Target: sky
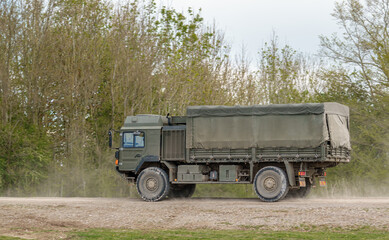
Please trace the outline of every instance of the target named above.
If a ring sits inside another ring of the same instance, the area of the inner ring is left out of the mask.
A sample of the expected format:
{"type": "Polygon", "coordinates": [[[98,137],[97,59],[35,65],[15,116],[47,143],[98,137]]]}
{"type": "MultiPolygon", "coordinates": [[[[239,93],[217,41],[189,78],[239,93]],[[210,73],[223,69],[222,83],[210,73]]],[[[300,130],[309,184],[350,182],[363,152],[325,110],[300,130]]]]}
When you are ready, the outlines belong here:
{"type": "Polygon", "coordinates": [[[174,8],[179,11],[184,11],[190,7],[195,10],[202,9],[201,14],[208,25],[212,25],[215,21],[216,26],[225,33],[225,39],[231,44],[233,56],[241,51],[243,45],[250,58],[255,58],[255,57],[265,42],[269,42],[274,32],[278,37],[280,45],[287,44],[296,50],[304,53],[313,54],[318,53],[320,41],[318,35],[324,35],[328,36],[335,32],[339,32],[339,28],[331,14],[334,8],[336,0],[159,0],[159,4],[174,8]]]}

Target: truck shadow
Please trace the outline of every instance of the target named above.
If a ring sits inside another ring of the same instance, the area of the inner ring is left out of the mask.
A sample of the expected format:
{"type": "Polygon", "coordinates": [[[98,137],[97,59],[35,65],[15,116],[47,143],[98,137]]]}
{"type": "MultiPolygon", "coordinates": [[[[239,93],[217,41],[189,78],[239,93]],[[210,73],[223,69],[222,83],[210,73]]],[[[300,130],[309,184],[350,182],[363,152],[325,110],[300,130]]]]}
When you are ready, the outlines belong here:
{"type": "Polygon", "coordinates": [[[309,201],[308,199],[296,198],[288,198],[275,202],[265,202],[261,201],[259,198],[239,198],[219,197],[194,197],[190,198],[172,198],[170,199],[168,198],[162,201],[168,201],[187,202],[208,201],[224,203],[227,202],[237,202],[254,203],[271,204],[284,203],[288,203],[295,202],[293,203],[300,202],[304,202],[309,201]]]}
{"type": "Polygon", "coordinates": [[[235,201],[254,202],[262,202],[260,199],[256,198],[238,198],[220,197],[193,197],[191,198],[178,198],[166,199],[163,201],[209,201],[218,202],[235,201]]]}

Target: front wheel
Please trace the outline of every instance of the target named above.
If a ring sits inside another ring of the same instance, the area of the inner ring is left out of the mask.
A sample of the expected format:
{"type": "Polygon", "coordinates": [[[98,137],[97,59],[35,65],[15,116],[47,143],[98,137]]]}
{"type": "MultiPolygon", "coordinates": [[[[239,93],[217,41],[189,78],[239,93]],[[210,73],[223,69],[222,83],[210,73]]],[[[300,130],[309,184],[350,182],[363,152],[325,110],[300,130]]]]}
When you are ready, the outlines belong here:
{"type": "Polygon", "coordinates": [[[150,167],[145,169],[138,175],[136,186],[137,186],[137,190],[142,199],[149,202],[153,202],[161,200],[166,197],[169,192],[170,184],[168,180],[168,176],[164,170],[160,168],[156,167],[150,167]]]}
{"type": "Polygon", "coordinates": [[[259,198],[263,201],[268,202],[275,202],[284,198],[288,192],[289,189],[288,184],[287,176],[285,172],[280,168],[273,166],[269,166],[263,168],[258,171],[254,179],[254,189],[259,198]]]}

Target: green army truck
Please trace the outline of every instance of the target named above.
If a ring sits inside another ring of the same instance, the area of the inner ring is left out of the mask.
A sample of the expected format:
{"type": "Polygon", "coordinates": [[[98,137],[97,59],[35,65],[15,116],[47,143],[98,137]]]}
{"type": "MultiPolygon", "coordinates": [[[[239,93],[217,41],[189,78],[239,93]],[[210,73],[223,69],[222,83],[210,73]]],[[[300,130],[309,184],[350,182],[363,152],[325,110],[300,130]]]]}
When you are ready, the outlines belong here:
{"type": "MultiPolygon", "coordinates": [[[[146,201],[157,201],[166,198],[191,197],[195,190],[196,184],[253,184],[254,191],[262,201],[271,202],[280,200],[288,195],[304,198],[318,181],[320,186],[326,186],[326,168],[350,161],[349,112],[348,107],[337,103],[310,103],[306,104],[286,104],[239,106],[188,106],[186,116],[174,116],[146,115],[128,116],[120,130],[120,144],[115,154],[117,172],[136,185],[139,195],[146,201]]],[[[109,143],[112,148],[112,131],[109,131],[109,143]]]]}

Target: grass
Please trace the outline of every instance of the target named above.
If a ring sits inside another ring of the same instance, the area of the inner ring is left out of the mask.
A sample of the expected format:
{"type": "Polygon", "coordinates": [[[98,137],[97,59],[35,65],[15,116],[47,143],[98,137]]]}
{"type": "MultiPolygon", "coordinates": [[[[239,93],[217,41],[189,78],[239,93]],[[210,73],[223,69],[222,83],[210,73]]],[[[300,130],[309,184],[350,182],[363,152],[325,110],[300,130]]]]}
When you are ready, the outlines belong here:
{"type": "Polygon", "coordinates": [[[334,231],[330,230],[305,232],[297,231],[281,231],[247,230],[174,230],[152,231],[128,230],[93,229],[82,232],[75,232],[69,237],[72,239],[81,239],[85,240],[92,239],[100,239],[104,240],[117,239],[229,239],[233,240],[238,239],[389,239],[389,232],[380,230],[373,230],[368,227],[355,230],[344,230],[338,229],[334,231]]]}
{"type": "MultiPolygon", "coordinates": [[[[101,240],[140,239],[148,240],[149,239],[189,239],[229,239],[233,240],[238,239],[325,239],[329,240],[334,239],[389,239],[389,232],[387,231],[373,229],[367,226],[362,228],[351,230],[347,230],[339,228],[333,229],[314,229],[306,230],[302,229],[291,231],[276,231],[255,229],[239,230],[211,230],[207,229],[197,230],[187,230],[183,229],[175,230],[152,230],[148,231],[136,230],[95,229],[89,229],[85,231],[70,232],[66,239],[84,240],[95,239],[101,240]]],[[[23,239],[23,238],[0,236],[0,240],[8,240],[23,239]]]]}
{"type": "Polygon", "coordinates": [[[4,236],[0,236],[0,240],[18,240],[22,238],[12,237],[4,236]]]}

